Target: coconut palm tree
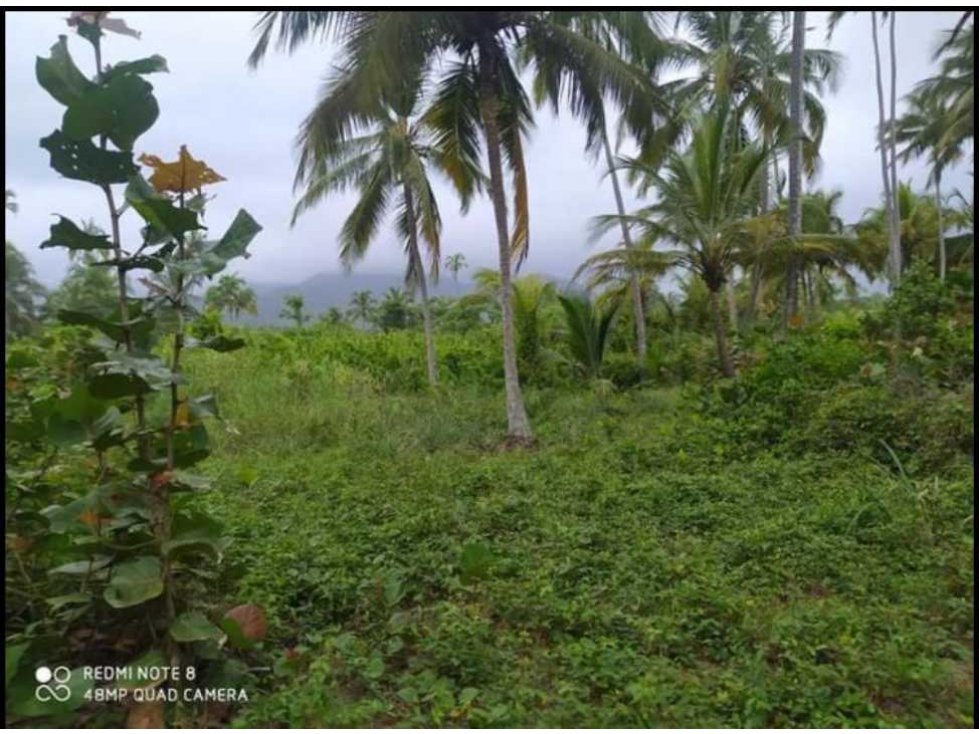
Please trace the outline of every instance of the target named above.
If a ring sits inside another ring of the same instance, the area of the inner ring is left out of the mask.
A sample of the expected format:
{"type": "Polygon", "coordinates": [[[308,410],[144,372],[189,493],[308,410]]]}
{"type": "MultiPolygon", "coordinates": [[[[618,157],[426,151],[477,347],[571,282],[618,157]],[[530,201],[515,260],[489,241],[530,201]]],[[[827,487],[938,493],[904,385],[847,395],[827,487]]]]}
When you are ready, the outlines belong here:
{"type": "MultiPolygon", "coordinates": [[[[625,58],[643,70],[651,80],[655,81],[661,64],[671,57],[673,46],[662,39],[660,29],[662,13],[646,11],[641,13],[596,11],[572,16],[568,20],[582,35],[601,44],[604,48],[625,58]]],[[[603,156],[606,174],[610,180],[618,214],[623,246],[630,249],[635,245],[625,217],[626,211],[609,133],[608,109],[600,93],[572,105],[572,112],[584,122],[586,127],[586,153],[594,157],[603,156]]],[[[653,114],[642,114],[638,117],[623,116],[619,128],[628,130],[642,147],[650,140],[654,129],[669,119],[670,111],[665,94],[654,88],[649,98],[649,109],[653,114]]],[[[647,347],[646,324],[641,273],[631,273],[629,277],[636,336],[636,353],[640,370],[644,369],[647,347]]],[[[562,92],[560,75],[547,74],[547,69],[539,67],[534,86],[537,104],[549,101],[555,113],[559,110],[562,92]]],[[[598,79],[590,83],[597,88],[598,79]]]]}
{"type": "Polygon", "coordinates": [[[532,441],[532,430],[525,409],[518,374],[511,285],[512,266],[526,258],[529,242],[528,184],[524,163],[523,138],[531,123],[531,108],[514,64],[517,57],[534,66],[546,66],[563,80],[567,100],[589,99],[603,91],[624,109],[630,109],[647,95],[648,81],[626,62],[567,25],[564,12],[498,10],[436,11],[267,11],[258,23],[259,37],[249,61],[257,65],[275,38],[280,48],[292,49],[313,38],[333,37],[339,42],[338,72],[318,123],[324,145],[347,139],[377,101],[393,99],[403,88],[420,88],[424,80],[434,85],[433,113],[425,120],[437,130],[436,146],[459,188],[472,190],[475,185],[465,183],[465,163],[479,159],[481,132],[489,169],[488,190],[494,209],[501,280],[504,374],[509,439],[515,446],[532,441]],[[513,174],[514,224],[510,234],[504,180],[504,163],[513,174]],[[587,80],[598,80],[597,89],[587,80]]]}
{"type": "MultiPolygon", "coordinates": [[[[694,68],[694,75],[683,77],[665,86],[673,97],[684,101],[673,125],[665,127],[662,142],[668,143],[687,130],[703,110],[723,95],[730,100],[735,121],[731,129],[747,138],[751,128],[773,155],[772,166],[777,171],[777,154],[793,135],[790,107],[793,54],[786,21],[787,13],[772,11],[682,11],[677,18],[688,30],[692,40],[680,44],[678,58],[685,64],[694,68]]],[[[803,158],[807,175],[815,173],[826,117],[820,98],[827,89],[833,90],[838,82],[842,61],[840,54],[827,49],[803,48],[802,53],[802,92],[803,158]]],[[[767,167],[762,178],[767,198],[767,167]]],[[[763,210],[768,201],[762,199],[763,210]]]]}
{"type": "Polygon", "coordinates": [[[463,253],[455,253],[445,258],[444,267],[452,274],[454,282],[458,282],[458,273],[469,266],[463,253]]]}
{"type": "MultiPolygon", "coordinates": [[[[441,217],[428,172],[443,160],[433,148],[431,137],[418,117],[419,90],[406,88],[386,104],[380,101],[364,112],[356,127],[364,133],[338,141],[323,140],[321,122],[328,115],[333,93],[329,89],[305,122],[300,137],[300,163],[295,184],[304,190],[294,210],[293,221],[332,193],[355,189],[360,198],[343,224],[339,239],[341,261],[349,268],[363,257],[377,233],[387,211],[393,206],[397,212],[395,227],[404,244],[407,261],[405,280],[407,287],[420,290],[424,330],[427,373],[430,386],[438,386],[438,371],[433,322],[429,301],[428,280],[418,239],[425,241],[431,279],[437,280],[440,261],[441,217]]],[[[465,178],[461,191],[464,197],[481,175],[471,159],[462,162],[470,167],[464,172],[450,171],[465,178]]]]}
{"type": "Polygon", "coordinates": [[[674,264],[668,254],[654,250],[656,240],[649,237],[642,237],[632,245],[613,248],[596,254],[588,258],[578,267],[573,276],[574,281],[587,274],[584,286],[591,292],[598,292],[596,302],[621,304],[632,297],[635,279],[638,278],[643,305],[642,313],[645,318],[655,292],[655,282],[674,264]]]}
{"type": "Polygon", "coordinates": [[[361,290],[353,293],[350,300],[350,304],[347,310],[347,314],[353,322],[359,322],[366,327],[373,322],[376,311],[376,302],[370,290],[361,290]]]}
{"type": "Polygon", "coordinates": [[[242,312],[254,315],[258,313],[256,293],[246,283],[244,279],[237,275],[222,275],[216,284],[208,289],[205,295],[205,307],[228,313],[233,319],[237,320],[242,312]]]}
{"type": "Polygon", "coordinates": [[[284,297],[284,306],[279,315],[279,318],[291,320],[295,322],[296,328],[302,328],[304,324],[310,318],[304,309],[304,297],[300,294],[291,294],[284,297]]]}
{"type": "MultiPolygon", "coordinates": [[[[899,220],[897,212],[896,153],[895,138],[887,134],[894,126],[896,103],[896,52],[894,46],[894,18],[891,12],[891,82],[890,117],[885,116],[885,100],[882,76],[877,11],[871,11],[870,16],[878,110],[877,138],[881,162],[881,170],[889,246],[888,265],[892,287],[898,281],[902,269],[899,220]]],[[[833,32],[843,16],[852,11],[831,11],[827,23],[827,37],[831,37],[833,32]]],[[[889,15],[888,11],[883,11],[881,17],[885,22],[889,15]]]]}
{"type": "MultiPolygon", "coordinates": [[[[755,212],[760,196],[758,180],[770,152],[758,143],[737,141],[730,129],[737,121],[725,99],[721,98],[711,111],[703,114],[695,125],[690,144],[686,150],[670,152],[661,170],[645,168],[641,162],[635,161],[628,165],[635,174],[647,176],[647,184],[657,192],[658,202],[627,217],[645,236],[675,243],[681,249],[668,253],[676,264],[696,274],[707,286],[719,361],[724,376],[733,376],[735,372],[729,351],[719,304],[719,294],[738,259],[739,247],[745,236],[743,223],[755,212]]],[[[613,226],[618,217],[606,216],[598,219],[596,229],[613,226]]]]}
{"type": "Polygon", "coordinates": [[[940,47],[936,56],[940,60],[939,75],[924,80],[916,86],[915,92],[935,96],[945,101],[948,112],[945,132],[941,141],[942,146],[948,148],[957,147],[974,138],[974,23],[964,24],[973,18],[972,12],[964,13],[955,29],[947,33],[947,39],[940,47]]]}
{"type": "MultiPolygon", "coordinates": [[[[802,233],[802,148],[803,140],[802,117],[803,87],[803,65],[805,38],[805,11],[792,11],[792,42],[790,84],[790,115],[791,138],[789,144],[789,179],[788,230],[790,236],[796,237],[802,233]]],[[[790,256],[786,271],[785,306],[783,313],[786,325],[796,314],[798,307],[798,263],[795,257],[790,256]]]]}
{"type": "MultiPolygon", "coordinates": [[[[910,263],[914,258],[923,258],[936,263],[941,258],[938,250],[940,217],[946,216],[952,212],[943,212],[932,197],[916,193],[909,182],[900,182],[898,188],[898,206],[901,255],[902,262],[910,263]]],[[[862,219],[855,227],[856,234],[867,248],[880,248],[886,239],[888,231],[886,206],[868,210],[862,219]]]]}
{"type": "Polygon", "coordinates": [[[5,340],[28,333],[38,320],[38,300],[44,296],[46,289],[35,279],[33,268],[27,258],[9,241],[5,241],[5,340]]]}
{"type": "Polygon", "coordinates": [[[904,145],[899,155],[904,163],[913,157],[926,156],[930,167],[928,186],[934,187],[938,229],[939,268],[940,279],[945,280],[947,261],[942,211],[944,207],[941,189],[942,176],[945,168],[961,159],[963,155],[963,142],[947,138],[946,133],[950,124],[950,111],[945,100],[940,96],[919,91],[908,96],[907,100],[908,110],[897,122],[896,135],[898,142],[904,145]]]}

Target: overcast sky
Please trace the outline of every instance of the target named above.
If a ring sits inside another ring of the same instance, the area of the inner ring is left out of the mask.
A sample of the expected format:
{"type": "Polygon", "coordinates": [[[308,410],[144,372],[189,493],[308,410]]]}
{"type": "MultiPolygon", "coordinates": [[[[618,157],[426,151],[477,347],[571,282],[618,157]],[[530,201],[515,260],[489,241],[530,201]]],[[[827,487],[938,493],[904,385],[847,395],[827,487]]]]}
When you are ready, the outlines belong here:
{"type": "MultiPolygon", "coordinates": [[[[303,217],[294,229],[289,228],[295,159],[292,145],[298,124],[312,105],[329,64],[329,48],[310,44],[291,56],[273,53],[258,71],[247,70],[245,60],[253,44],[256,12],[133,12],[120,14],[143,35],[141,40],[111,34],[104,44],[107,63],[161,53],[168,61],[170,73],[150,76],[162,111],[156,125],[137,141],[136,153],[149,152],[172,161],[182,143],[229,180],[211,189],[217,196],[208,209],[207,224],[219,235],[239,207],[247,208],[265,228],[252,246],[252,258],[236,263],[235,270],[251,281],[295,283],[319,272],[337,272],[336,235],[353,201],[352,196],[334,198],[303,217]]],[[[5,186],[16,190],[20,213],[5,216],[6,236],[30,257],[43,283],[56,284],[68,265],[62,250],[39,250],[55,212],[79,221],[90,217],[107,227],[104,199],[92,185],[63,179],[48,167],[48,156],[37,141],[59,126],[63,108],[35,83],[34,64],[67,29],[63,12],[8,12],[5,16],[6,117],[5,122],[5,186]]],[[[583,154],[584,132],[571,118],[540,111],[526,153],[530,184],[531,253],[524,270],[567,276],[592,249],[585,236],[591,216],[614,211],[611,188],[583,154]]],[[[877,111],[869,13],[846,16],[827,45],[823,13],[809,13],[807,45],[832,47],[845,55],[843,82],[837,92],[823,100],[829,114],[817,187],[844,189],[842,213],[849,223],[880,199],[879,158],[874,146],[877,111]]],[[[954,25],[958,12],[901,12],[897,16],[898,94],[933,72],[931,56],[941,31],[954,25]]],[[[438,188],[443,217],[442,253],[463,252],[472,266],[494,267],[496,247],[489,200],[477,201],[466,218],[458,214],[456,201],[447,186],[438,188]]],[[[358,269],[367,272],[399,273],[403,270],[401,248],[386,230],[358,269]]],[[[92,73],[91,45],[71,32],[68,46],[84,72],[92,73]]],[[[971,148],[968,162],[946,175],[947,187],[971,188],[971,148]]],[[[927,176],[923,164],[910,164],[900,175],[923,188],[927,176]]]]}

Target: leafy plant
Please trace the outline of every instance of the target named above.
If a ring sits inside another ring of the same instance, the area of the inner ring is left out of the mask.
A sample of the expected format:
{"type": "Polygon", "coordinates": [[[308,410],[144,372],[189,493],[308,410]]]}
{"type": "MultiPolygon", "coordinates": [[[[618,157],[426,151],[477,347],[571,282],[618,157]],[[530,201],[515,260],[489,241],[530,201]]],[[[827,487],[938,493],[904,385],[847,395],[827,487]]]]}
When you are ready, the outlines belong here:
{"type": "Polygon", "coordinates": [[[604,358],[611,326],[617,310],[615,306],[601,311],[584,295],[558,295],[559,301],[565,313],[568,332],[568,345],[574,358],[587,377],[594,378],[599,376],[604,358]]]}
{"type": "MultiPolygon", "coordinates": [[[[191,469],[210,454],[205,419],[218,414],[212,395],[194,396],[187,390],[182,366],[183,352],[203,347],[224,353],[244,344],[218,334],[198,341],[187,334],[187,324],[196,314],[186,295],[190,279],[218,274],[231,259],[242,256],[261,227],[242,209],[224,235],[191,252],[186,243],[192,233],[205,229],[203,186],[223,179],[183,148],[175,163],[144,155],[139,160],[156,170],[147,182],[133,158],[133,145],[154,123],[160,111],[147,76],[168,70],[160,55],[104,66],[101,51],[105,31],[129,30],[122,21],[94,12],[74,12],[69,22],[93,48],[96,73],[91,80],[75,65],[63,35],[36,67],[39,84],[65,108],[60,127],[41,141],[57,174],[99,187],[107,202],[110,234],[89,232],[60,215],[43,247],[62,247],[71,252],[101,252],[104,257],[83,259],[79,266],[113,274],[117,290],[113,311],[60,309],[56,316],[64,323],[84,327],[92,338],[72,345],[70,359],[61,366],[48,362],[53,355],[27,348],[7,355],[7,383],[14,386],[6,415],[15,449],[8,454],[7,531],[18,547],[16,558],[26,616],[8,616],[7,643],[17,653],[8,669],[8,715],[18,719],[46,716],[57,722],[86,704],[93,682],[73,672],[69,701],[49,707],[34,698],[34,662],[59,660],[64,664],[160,665],[202,672],[169,681],[169,686],[194,686],[219,668],[219,648],[226,637],[207,621],[203,587],[219,578],[216,566],[227,543],[219,524],[201,511],[190,498],[210,483],[191,469]],[[137,271],[168,274],[143,298],[130,292],[129,279],[137,271]],[[140,241],[132,246],[123,241],[121,221],[128,212],[141,219],[140,241]],[[97,636],[84,645],[77,641],[93,630],[97,636]]],[[[158,701],[151,717],[163,723],[163,704],[158,701]]],[[[160,682],[137,678],[131,683],[139,688],[160,682]]]]}

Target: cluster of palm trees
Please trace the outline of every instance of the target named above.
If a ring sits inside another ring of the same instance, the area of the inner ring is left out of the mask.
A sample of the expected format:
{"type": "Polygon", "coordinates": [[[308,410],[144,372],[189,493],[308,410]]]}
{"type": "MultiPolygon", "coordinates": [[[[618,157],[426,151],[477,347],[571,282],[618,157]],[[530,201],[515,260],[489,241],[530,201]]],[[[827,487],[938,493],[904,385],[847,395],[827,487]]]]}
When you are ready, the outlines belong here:
{"type": "MultiPolygon", "coordinates": [[[[429,175],[435,171],[453,183],[463,212],[484,192],[493,206],[499,266],[493,285],[501,316],[508,435],[517,445],[533,440],[519,382],[513,274],[529,253],[528,181],[523,149],[536,104],[568,109],[587,128],[586,151],[603,161],[616,199],[616,212],[597,219],[595,232],[619,231],[622,245],[585,262],[591,286],[613,290],[632,303],[637,358],[642,366],[646,350],[645,317],[652,282],[669,268],[682,267],[701,280],[708,290],[720,365],[725,374],[734,374],[722,313],[725,291],[730,317],[736,317],[735,280],[749,281],[747,318],[752,319],[764,290],[777,288],[786,324],[797,318],[800,300],[812,305],[820,280],[853,264],[871,269],[873,258],[860,251],[833,218],[834,196],[803,196],[802,178],[814,174],[826,118],[819,97],[836,83],[841,59],[832,51],[805,48],[805,14],[801,11],[684,11],[672,15],[673,33],[666,26],[666,13],[638,11],[266,11],[256,26],[258,39],[249,61],[257,66],[272,46],[289,51],[311,40],[333,40],[337,45],[336,63],[318,102],[300,127],[295,218],[337,191],[354,190],[360,197],[341,228],[340,259],[349,267],[362,257],[390,212],[406,254],[406,287],[420,294],[430,383],[438,380],[428,283],[440,270],[441,216],[429,175]],[[625,212],[622,177],[642,194],[655,192],[654,202],[633,213],[625,212]],[[631,157],[616,156],[615,147],[627,139],[639,153],[631,157]],[[662,81],[665,70],[679,70],[677,79],[662,81]],[[789,197],[780,198],[787,179],[789,197]]],[[[942,77],[921,100],[941,99],[958,131],[971,138],[971,26],[949,41],[942,77]],[[968,68],[961,62],[968,38],[968,68]],[[968,91],[956,85],[968,74],[968,91]]],[[[910,118],[903,127],[881,125],[881,136],[904,141],[907,157],[928,152],[937,167],[936,185],[955,148],[915,132],[910,118]]],[[[897,209],[887,193],[889,228],[897,209]]]]}

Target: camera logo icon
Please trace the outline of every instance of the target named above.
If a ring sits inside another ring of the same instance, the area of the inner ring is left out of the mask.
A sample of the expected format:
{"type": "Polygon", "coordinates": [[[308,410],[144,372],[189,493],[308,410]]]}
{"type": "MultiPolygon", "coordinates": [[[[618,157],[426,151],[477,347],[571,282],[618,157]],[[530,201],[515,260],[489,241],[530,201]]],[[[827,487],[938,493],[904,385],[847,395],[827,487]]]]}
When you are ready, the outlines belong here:
{"type": "Polygon", "coordinates": [[[39,685],[35,688],[35,696],[38,701],[45,702],[53,701],[64,702],[70,698],[71,690],[67,684],[71,677],[71,670],[66,666],[57,666],[53,670],[47,666],[41,665],[35,671],[35,678],[39,685]]]}

